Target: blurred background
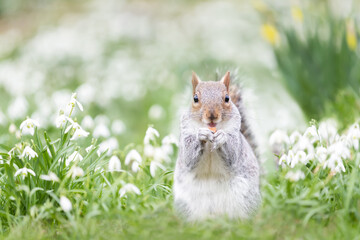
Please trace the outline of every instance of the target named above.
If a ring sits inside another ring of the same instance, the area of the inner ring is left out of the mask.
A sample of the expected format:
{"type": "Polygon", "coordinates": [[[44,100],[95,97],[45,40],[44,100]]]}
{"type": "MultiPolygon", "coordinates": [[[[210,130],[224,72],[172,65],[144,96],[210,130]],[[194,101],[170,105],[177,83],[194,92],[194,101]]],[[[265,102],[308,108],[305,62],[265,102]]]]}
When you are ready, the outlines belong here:
{"type": "Polygon", "coordinates": [[[215,80],[228,70],[238,77],[242,85],[250,122],[253,126],[264,159],[269,159],[268,138],[271,132],[277,128],[292,130],[305,128],[309,121],[331,117],[337,119],[341,128],[345,128],[359,116],[360,67],[358,42],[359,28],[359,2],[347,0],[297,1],[187,1],[137,0],[133,1],[97,0],[90,1],[42,0],[0,0],[0,142],[10,145],[16,142],[16,126],[28,116],[39,121],[42,128],[55,129],[54,120],[62,104],[69,100],[72,92],[77,92],[79,101],[84,105],[84,112],[77,113],[77,119],[86,130],[93,130],[93,137],[106,139],[115,136],[121,149],[130,143],[141,143],[148,125],[153,125],[163,136],[170,133],[177,134],[180,113],[190,104],[190,78],[192,69],[204,80],[215,80]]]}

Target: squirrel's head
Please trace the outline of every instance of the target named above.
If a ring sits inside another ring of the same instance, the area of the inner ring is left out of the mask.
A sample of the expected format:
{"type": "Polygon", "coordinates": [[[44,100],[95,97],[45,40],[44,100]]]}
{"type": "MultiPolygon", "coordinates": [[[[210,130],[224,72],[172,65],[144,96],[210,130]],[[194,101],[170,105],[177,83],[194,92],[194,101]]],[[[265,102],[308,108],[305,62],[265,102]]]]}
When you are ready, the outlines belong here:
{"type": "Polygon", "coordinates": [[[232,105],[229,92],[230,76],[230,72],[227,72],[220,81],[215,82],[213,81],[206,82],[202,82],[197,75],[193,71],[192,78],[193,91],[192,108],[192,115],[196,118],[210,127],[215,127],[219,123],[226,120],[231,115],[232,105]]]}

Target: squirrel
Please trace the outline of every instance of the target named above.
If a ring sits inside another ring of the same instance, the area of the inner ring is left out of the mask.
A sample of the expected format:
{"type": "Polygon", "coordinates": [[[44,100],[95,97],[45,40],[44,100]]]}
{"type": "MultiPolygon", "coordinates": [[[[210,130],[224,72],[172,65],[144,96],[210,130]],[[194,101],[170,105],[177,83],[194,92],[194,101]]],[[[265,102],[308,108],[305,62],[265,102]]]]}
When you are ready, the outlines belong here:
{"type": "Polygon", "coordinates": [[[196,221],[214,217],[225,216],[234,219],[247,219],[253,215],[261,203],[260,184],[260,169],[256,152],[256,145],[245,117],[240,90],[235,86],[230,87],[230,72],[226,73],[220,81],[210,81],[204,82],[193,72],[192,76],[193,98],[190,110],[185,112],[181,118],[180,131],[179,151],[174,174],[174,201],[175,209],[189,221],[196,221]]]}

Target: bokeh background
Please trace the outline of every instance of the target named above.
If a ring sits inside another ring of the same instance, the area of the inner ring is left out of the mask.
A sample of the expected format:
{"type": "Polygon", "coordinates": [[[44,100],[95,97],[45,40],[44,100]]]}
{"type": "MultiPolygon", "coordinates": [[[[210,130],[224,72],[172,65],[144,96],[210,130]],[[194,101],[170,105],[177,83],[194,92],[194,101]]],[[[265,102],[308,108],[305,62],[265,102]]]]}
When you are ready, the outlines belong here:
{"type": "Polygon", "coordinates": [[[18,126],[27,117],[37,120],[50,135],[56,130],[54,121],[62,104],[75,92],[85,111],[76,113],[76,119],[94,138],[103,140],[116,138],[119,149],[142,144],[147,127],[152,126],[159,130],[161,136],[178,133],[180,113],[190,105],[190,72],[195,71],[202,80],[216,80],[229,69],[241,84],[248,113],[248,118],[259,144],[264,173],[277,171],[274,155],[269,147],[269,136],[276,129],[304,131],[311,120],[336,119],[340,130],[345,129],[360,116],[360,63],[358,42],[360,18],[358,1],[345,0],[293,1],[268,0],[260,1],[171,1],[155,0],[151,1],[79,0],[0,0],[0,143],[12,147],[18,140],[18,126]]]}

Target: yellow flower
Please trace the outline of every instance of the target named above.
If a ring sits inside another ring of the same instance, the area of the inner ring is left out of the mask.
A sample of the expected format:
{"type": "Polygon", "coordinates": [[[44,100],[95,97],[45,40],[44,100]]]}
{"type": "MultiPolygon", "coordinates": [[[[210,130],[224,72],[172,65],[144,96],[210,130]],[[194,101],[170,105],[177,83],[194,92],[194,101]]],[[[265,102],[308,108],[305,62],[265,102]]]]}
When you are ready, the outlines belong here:
{"type": "Polygon", "coordinates": [[[261,33],[264,38],[270,43],[273,45],[274,45],[279,42],[280,39],[279,36],[277,29],[273,25],[269,24],[263,24],[261,28],[261,33]]]}
{"type": "Polygon", "coordinates": [[[291,13],[294,20],[301,23],[303,22],[303,14],[302,10],[298,7],[295,6],[291,8],[291,13]]]}
{"type": "Polygon", "coordinates": [[[353,20],[349,20],[347,21],[346,32],[346,38],[347,44],[350,50],[356,50],[357,46],[357,39],[354,25],[354,21],[353,20]]]}

